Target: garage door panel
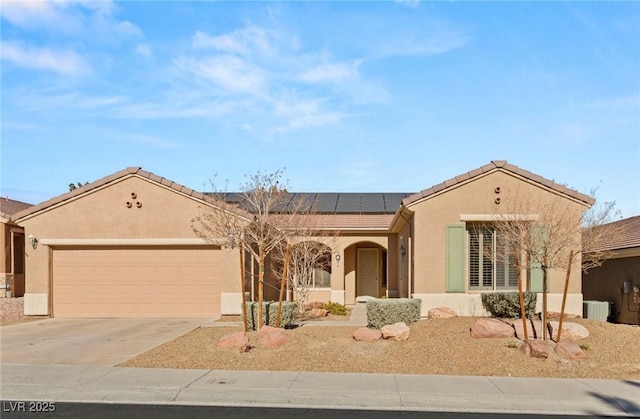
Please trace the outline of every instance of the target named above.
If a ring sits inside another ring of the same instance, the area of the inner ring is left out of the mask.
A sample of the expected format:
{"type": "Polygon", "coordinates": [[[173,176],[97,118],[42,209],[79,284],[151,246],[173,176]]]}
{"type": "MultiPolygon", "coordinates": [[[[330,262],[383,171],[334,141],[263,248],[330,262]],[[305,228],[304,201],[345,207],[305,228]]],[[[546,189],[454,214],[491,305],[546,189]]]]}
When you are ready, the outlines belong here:
{"type": "Polygon", "coordinates": [[[220,252],[214,248],[114,248],[57,249],[53,250],[53,300],[54,316],[59,317],[204,317],[220,315],[220,252]]]}

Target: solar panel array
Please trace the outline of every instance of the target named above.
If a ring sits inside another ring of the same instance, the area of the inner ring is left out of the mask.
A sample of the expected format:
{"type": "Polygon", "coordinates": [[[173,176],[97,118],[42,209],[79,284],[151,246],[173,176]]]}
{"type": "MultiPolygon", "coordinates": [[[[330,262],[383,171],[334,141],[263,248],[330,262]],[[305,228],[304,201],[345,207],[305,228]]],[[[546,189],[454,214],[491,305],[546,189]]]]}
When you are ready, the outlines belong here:
{"type": "MultiPolygon", "coordinates": [[[[282,203],[281,208],[277,208],[276,211],[289,212],[296,210],[311,210],[316,213],[321,214],[388,214],[395,213],[403,199],[411,195],[410,193],[289,193],[287,197],[282,203]]],[[[240,193],[226,193],[217,195],[228,203],[237,204],[245,209],[250,210],[244,202],[244,196],[240,193]]]]}

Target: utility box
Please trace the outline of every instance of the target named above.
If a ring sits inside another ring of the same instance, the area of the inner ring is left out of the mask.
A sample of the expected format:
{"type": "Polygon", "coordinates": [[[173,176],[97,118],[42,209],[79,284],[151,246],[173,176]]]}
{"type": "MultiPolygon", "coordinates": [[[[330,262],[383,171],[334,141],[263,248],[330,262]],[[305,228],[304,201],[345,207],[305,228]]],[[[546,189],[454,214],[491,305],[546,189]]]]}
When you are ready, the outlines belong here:
{"type": "Polygon", "coordinates": [[[583,316],[584,318],[606,322],[609,316],[610,312],[610,303],[606,301],[599,301],[587,300],[583,302],[583,316]]]}

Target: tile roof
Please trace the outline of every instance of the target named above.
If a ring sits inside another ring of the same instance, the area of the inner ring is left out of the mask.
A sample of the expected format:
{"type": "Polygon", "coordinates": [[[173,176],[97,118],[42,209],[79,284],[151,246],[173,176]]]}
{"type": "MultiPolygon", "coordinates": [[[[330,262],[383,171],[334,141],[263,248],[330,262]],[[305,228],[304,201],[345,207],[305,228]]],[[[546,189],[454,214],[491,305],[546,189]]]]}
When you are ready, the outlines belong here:
{"type": "Polygon", "coordinates": [[[402,200],[402,204],[406,206],[415,202],[461,183],[492,171],[498,170],[507,171],[539,184],[545,186],[570,197],[583,202],[589,205],[595,204],[595,199],[587,195],[583,194],[540,176],[511,164],[504,160],[495,160],[479,168],[462,174],[410,196],[402,200]]]}
{"type": "Polygon", "coordinates": [[[394,217],[394,214],[315,214],[306,216],[304,221],[306,226],[310,228],[317,229],[355,230],[388,230],[389,227],[394,217]]]}
{"type": "Polygon", "coordinates": [[[602,226],[603,227],[610,225],[615,225],[620,234],[618,234],[606,243],[603,243],[603,248],[610,250],[617,250],[640,247],[640,215],[613,222],[602,226]]]}
{"type": "MultiPolygon", "coordinates": [[[[172,181],[163,177],[158,176],[139,167],[130,167],[100,179],[36,205],[30,207],[16,213],[10,218],[13,220],[18,220],[60,203],[70,200],[80,195],[105,185],[123,177],[130,175],[136,175],[165,186],[199,200],[211,202],[211,199],[204,194],[172,181]]],[[[230,205],[230,209],[237,209],[230,205]]]]}
{"type": "Polygon", "coordinates": [[[13,200],[7,197],[0,197],[0,213],[3,217],[8,219],[14,214],[21,211],[26,209],[32,206],[34,204],[30,204],[15,200],[13,200]]]}

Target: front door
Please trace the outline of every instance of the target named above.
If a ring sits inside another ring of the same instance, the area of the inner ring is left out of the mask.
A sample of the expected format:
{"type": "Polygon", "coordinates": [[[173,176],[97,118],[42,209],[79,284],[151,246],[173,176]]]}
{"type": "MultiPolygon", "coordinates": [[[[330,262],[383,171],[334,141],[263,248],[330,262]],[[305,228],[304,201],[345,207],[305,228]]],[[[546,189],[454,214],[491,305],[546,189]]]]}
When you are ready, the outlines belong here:
{"type": "Polygon", "coordinates": [[[379,297],[379,261],[380,253],[378,248],[359,248],[357,252],[357,296],[366,296],[379,297]]]}

